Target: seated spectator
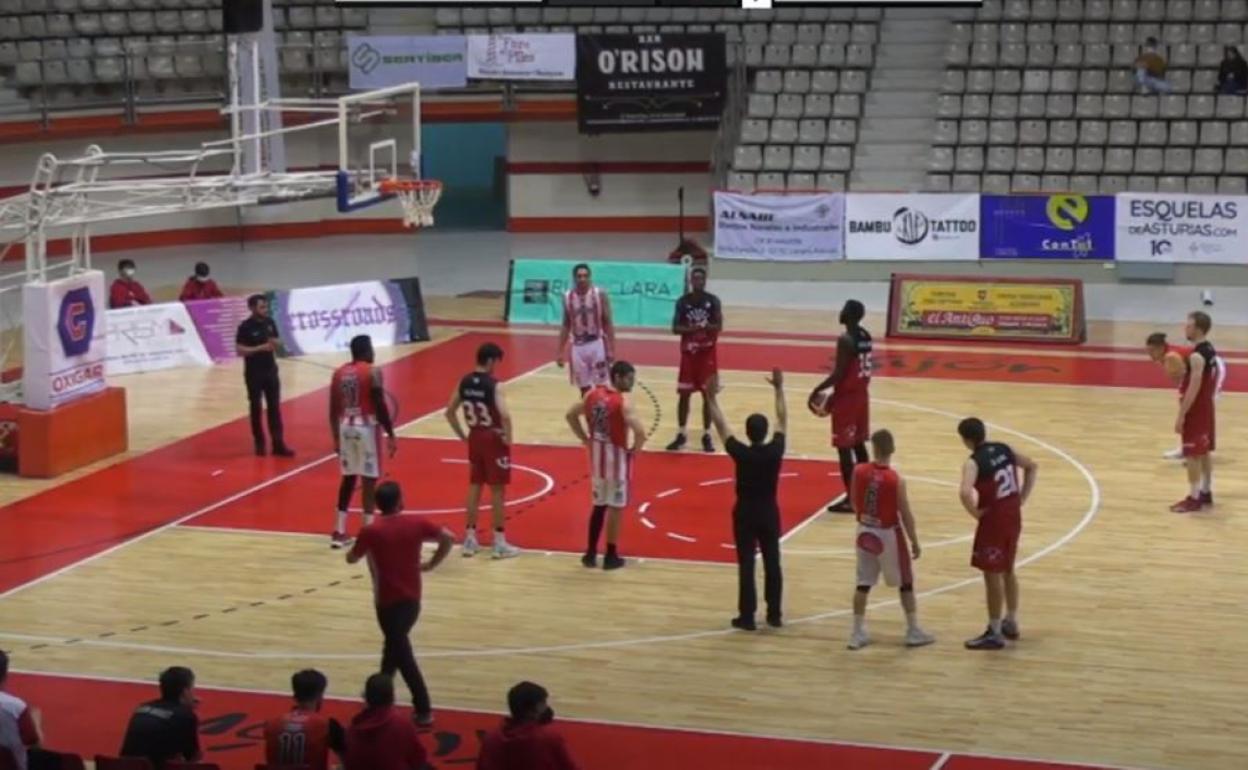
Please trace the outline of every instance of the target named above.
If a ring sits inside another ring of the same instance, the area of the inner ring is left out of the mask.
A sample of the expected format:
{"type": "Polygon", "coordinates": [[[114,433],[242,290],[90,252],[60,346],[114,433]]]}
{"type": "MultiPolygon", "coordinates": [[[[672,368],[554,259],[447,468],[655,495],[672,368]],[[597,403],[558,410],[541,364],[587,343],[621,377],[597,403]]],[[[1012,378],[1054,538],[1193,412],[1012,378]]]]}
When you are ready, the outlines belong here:
{"type": "Polygon", "coordinates": [[[578,766],[569,754],[564,738],[549,727],[554,717],[553,709],[548,705],[548,692],[538,684],[524,681],[512,687],[508,694],[509,718],[505,718],[499,728],[488,734],[484,739],[477,763],[477,770],[577,770],[578,766]]]}
{"type": "Polygon", "coordinates": [[[184,302],[189,301],[220,298],[223,294],[214,280],[209,277],[210,269],[206,262],[197,262],[194,268],[194,274],[186,280],[178,300],[184,302]]]}
{"type": "Polygon", "coordinates": [[[426,760],[426,753],[419,740],[417,729],[412,720],[395,708],[394,682],[391,675],[379,673],[368,677],[364,694],[366,708],[353,718],[346,737],[345,770],[423,770],[426,760]]]}
{"type": "Polygon", "coordinates": [[[1242,94],[1248,91],[1248,63],[1235,46],[1224,46],[1224,58],[1220,65],[1218,74],[1217,91],[1221,94],[1242,94]]]}
{"type": "Polygon", "coordinates": [[[112,283],[110,290],[109,307],[113,309],[152,304],[150,296],[144,287],[135,279],[136,271],[136,266],[133,260],[123,259],[118,264],[119,277],[112,283]]]}
{"type": "Polygon", "coordinates": [[[56,754],[43,751],[40,747],[43,741],[39,709],[31,707],[22,699],[4,690],[9,668],[9,657],[4,651],[0,651],[0,749],[7,749],[15,761],[19,770],[52,770],[59,767],[59,759],[56,754]]]}
{"type": "Polygon", "coordinates": [[[327,685],[327,677],[319,671],[308,669],[293,674],[291,682],[295,704],[291,711],[267,721],[264,729],[266,763],[272,766],[302,766],[312,770],[328,770],[330,750],[342,757],[345,753],[345,731],[338,721],[319,715],[327,685]]]}
{"type": "Polygon", "coordinates": [[[1159,45],[1156,37],[1148,37],[1134,64],[1137,83],[1145,93],[1168,93],[1172,90],[1172,86],[1165,78],[1167,63],[1165,59],[1159,52],[1159,45]]]}
{"type": "Polygon", "coordinates": [[[162,671],[159,681],[161,698],[140,705],[131,716],[120,752],[121,757],[146,757],[157,770],[162,770],[170,759],[197,762],[201,756],[198,740],[198,719],[193,710],[197,702],[194,693],[194,673],[186,667],[175,666],[162,671]]]}

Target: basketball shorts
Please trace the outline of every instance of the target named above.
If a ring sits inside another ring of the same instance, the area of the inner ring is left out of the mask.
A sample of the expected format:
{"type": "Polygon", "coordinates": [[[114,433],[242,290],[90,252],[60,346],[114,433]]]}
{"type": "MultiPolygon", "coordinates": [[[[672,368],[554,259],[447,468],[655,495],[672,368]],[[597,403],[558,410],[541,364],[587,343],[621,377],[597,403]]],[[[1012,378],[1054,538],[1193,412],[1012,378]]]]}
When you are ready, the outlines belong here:
{"type": "Polygon", "coordinates": [[[604,340],[600,337],[584,343],[574,343],[571,347],[571,351],[569,371],[571,382],[579,388],[586,389],[608,382],[608,368],[605,345],[604,340]]]}
{"type": "Polygon", "coordinates": [[[869,418],[869,394],[865,391],[851,391],[844,393],[834,392],[828,406],[831,415],[832,435],[832,445],[837,448],[850,448],[867,441],[870,433],[869,418]]]}
{"type": "Polygon", "coordinates": [[[903,530],[899,527],[883,529],[859,525],[856,538],[857,570],[857,586],[874,586],[882,573],[887,586],[894,587],[913,584],[913,576],[909,549],[903,530]]]}
{"type": "Polygon", "coordinates": [[[1212,404],[1202,406],[1193,405],[1186,416],[1182,428],[1182,453],[1185,458],[1201,457],[1210,453],[1216,449],[1216,431],[1215,414],[1212,404]]]}
{"type": "Polygon", "coordinates": [[[591,444],[591,474],[593,505],[620,508],[626,507],[628,503],[632,461],[630,454],[626,449],[610,444],[596,441],[591,444]]]}
{"type": "Polygon", "coordinates": [[[381,431],[378,425],[365,422],[352,422],[342,421],[339,426],[339,458],[342,475],[376,479],[381,477],[382,471],[381,431]]]}
{"type": "Polygon", "coordinates": [[[988,573],[1002,573],[1012,571],[1014,567],[1018,543],[1021,535],[1021,511],[1016,507],[1003,509],[999,508],[991,510],[979,519],[974,538],[971,565],[976,568],[988,573]]]}
{"type": "Polygon", "coordinates": [[[468,440],[468,458],[470,469],[470,483],[493,486],[507,485],[510,481],[510,448],[497,431],[475,430],[470,432],[468,440]]]}
{"type": "Polygon", "coordinates": [[[700,393],[705,393],[714,381],[717,374],[717,351],[715,347],[711,347],[693,352],[682,350],[678,379],[677,390],[679,394],[700,393]]]}

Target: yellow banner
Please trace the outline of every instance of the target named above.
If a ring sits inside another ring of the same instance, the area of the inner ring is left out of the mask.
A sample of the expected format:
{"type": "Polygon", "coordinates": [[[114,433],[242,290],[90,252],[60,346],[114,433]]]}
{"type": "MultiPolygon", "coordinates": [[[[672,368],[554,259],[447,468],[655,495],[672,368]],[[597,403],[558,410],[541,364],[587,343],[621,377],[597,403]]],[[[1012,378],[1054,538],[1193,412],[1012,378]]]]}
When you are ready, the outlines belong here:
{"type": "Polygon", "coordinates": [[[1084,313],[1081,281],[1060,279],[1009,279],[907,275],[894,275],[890,299],[889,332],[891,336],[937,338],[992,338],[996,339],[1077,343],[1084,340],[1084,313]]]}

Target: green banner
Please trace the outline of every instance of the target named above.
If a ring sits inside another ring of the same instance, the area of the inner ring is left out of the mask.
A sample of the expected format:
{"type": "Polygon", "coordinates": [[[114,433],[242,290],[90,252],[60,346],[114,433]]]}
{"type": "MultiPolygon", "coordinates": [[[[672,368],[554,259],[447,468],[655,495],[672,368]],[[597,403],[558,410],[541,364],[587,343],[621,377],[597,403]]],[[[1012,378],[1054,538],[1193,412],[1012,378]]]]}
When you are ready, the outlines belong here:
{"type": "MultiPolygon", "coordinates": [[[[593,281],[609,295],[614,323],[617,327],[643,327],[670,328],[676,302],[685,290],[685,268],[680,265],[640,262],[589,262],[593,275],[593,281]]],[[[507,321],[514,323],[557,325],[562,322],[564,293],[572,287],[572,273],[576,260],[513,260],[509,289],[507,321]]]]}

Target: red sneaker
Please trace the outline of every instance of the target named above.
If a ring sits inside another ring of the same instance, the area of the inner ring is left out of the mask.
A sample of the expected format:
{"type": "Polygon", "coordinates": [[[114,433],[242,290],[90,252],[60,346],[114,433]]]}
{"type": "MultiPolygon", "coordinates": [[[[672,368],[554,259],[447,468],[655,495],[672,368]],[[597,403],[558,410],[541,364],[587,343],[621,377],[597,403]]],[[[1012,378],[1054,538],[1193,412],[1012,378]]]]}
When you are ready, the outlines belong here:
{"type": "Polygon", "coordinates": [[[1211,491],[1203,491],[1200,496],[1199,500],[1203,508],[1204,507],[1213,507],[1213,499],[1211,491]]]}
{"type": "Polygon", "coordinates": [[[1191,497],[1187,497],[1170,507],[1170,511],[1178,513],[1186,513],[1197,512],[1201,510],[1202,505],[1200,500],[1191,497]]]}

